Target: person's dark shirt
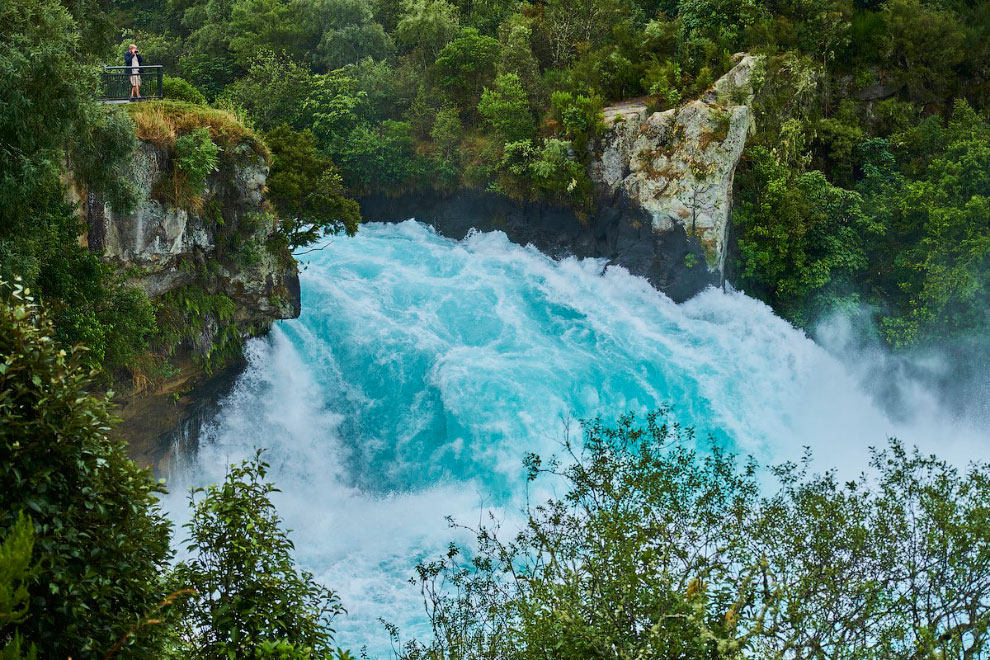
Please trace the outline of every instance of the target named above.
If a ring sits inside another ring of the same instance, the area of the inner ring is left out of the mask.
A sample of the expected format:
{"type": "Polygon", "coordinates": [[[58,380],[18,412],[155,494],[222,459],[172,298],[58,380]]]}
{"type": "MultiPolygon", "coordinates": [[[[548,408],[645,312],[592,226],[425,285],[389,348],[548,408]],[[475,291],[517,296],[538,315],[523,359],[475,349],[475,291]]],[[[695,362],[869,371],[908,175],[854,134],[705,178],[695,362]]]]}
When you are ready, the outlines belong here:
{"type": "Polygon", "coordinates": [[[143,60],[142,56],[138,53],[133,53],[129,52],[125,52],[124,57],[125,66],[133,66],[132,61],[135,56],[137,59],[136,65],[139,66],[143,65],[143,60]]]}

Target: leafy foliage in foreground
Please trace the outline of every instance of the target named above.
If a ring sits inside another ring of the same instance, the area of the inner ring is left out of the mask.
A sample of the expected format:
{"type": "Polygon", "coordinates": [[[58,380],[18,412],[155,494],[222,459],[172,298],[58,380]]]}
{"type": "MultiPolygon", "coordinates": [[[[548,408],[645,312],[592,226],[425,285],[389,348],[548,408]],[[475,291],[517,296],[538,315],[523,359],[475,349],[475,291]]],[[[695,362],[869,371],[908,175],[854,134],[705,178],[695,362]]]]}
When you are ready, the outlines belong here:
{"type": "Polygon", "coordinates": [[[714,447],[699,454],[692,433],[672,423],[662,410],[641,425],[628,415],[611,427],[598,420],[585,424],[583,444],[565,443],[565,463],[531,456],[527,461],[531,481],[549,479],[566,494],[529,505],[521,531],[506,535],[495,518],[475,530],[477,546],[469,550],[452,545],[444,557],[419,565],[418,577],[435,636],[431,642],[407,642],[400,656],[407,659],[594,658],[912,658],[983,657],[990,634],[990,583],[989,466],[977,465],[963,473],[933,458],[909,452],[897,441],[872,456],[873,473],[842,484],[834,473],[812,474],[807,463],[782,465],[772,470],[780,489],[768,496],[756,468],[714,447]]]}
{"type": "Polygon", "coordinates": [[[182,605],[185,658],[325,658],[332,654],[333,629],[331,619],[344,612],[334,592],[315,582],[311,574],[297,569],[291,555],[293,548],[270,497],[277,489],[264,478],[268,468],[259,451],[253,459],[231,467],[224,483],[193,491],[190,497],[193,517],[186,526],[189,532],[187,549],[194,555],[177,566],[171,579],[178,585],[195,590],[199,595],[182,605]]]}
{"type": "MultiPolygon", "coordinates": [[[[170,525],[158,507],[156,495],[161,490],[147,471],[139,469],[126,455],[122,441],[108,437],[111,421],[107,402],[87,395],[93,373],[81,366],[82,350],[60,348],[54,339],[51,323],[40,313],[19,283],[10,288],[0,281],[0,484],[0,530],[13,530],[22,511],[29,515],[34,527],[34,557],[39,567],[28,578],[29,601],[26,613],[8,633],[40,645],[44,657],[100,658],[165,593],[162,578],[170,557],[169,541],[170,525]]],[[[130,637],[126,651],[133,658],[155,658],[155,633],[130,637]]]]}
{"type": "Polygon", "coordinates": [[[264,477],[268,466],[259,457],[232,467],[224,483],[193,492],[193,517],[188,527],[191,558],[169,571],[171,525],[161,513],[156,495],[164,489],[126,456],[122,442],[108,437],[111,422],[106,403],[85,393],[93,374],[80,366],[80,349],[68,351],[57,346],[51,325],[20,284],[9,287],[0,280],[0,484],[0,627],[0,660],[32,660],[42,658],[241,658],[311,660],[322,658],[353,660],[348,653],[333,649],[332,619],[343,611],[334,593],[316,583],[310,574],[297,570],[291,555],[293,547],[269,497],[276,490],[264,477]]]}
{"type": "Polygon", "coordinates": [[[22,622],[27,618],[30,606],[29,599],[28,582],[37,569],[32,563],[32,555],[34,543],[34,530],[32,522],[21,513],[5,535],[0,536],[0,643],[5,643],[0,649],[0,660],[35,660],[37,651],[33,644],[26,648],[18,631],[8,636],[6,629],[22,622]]]}

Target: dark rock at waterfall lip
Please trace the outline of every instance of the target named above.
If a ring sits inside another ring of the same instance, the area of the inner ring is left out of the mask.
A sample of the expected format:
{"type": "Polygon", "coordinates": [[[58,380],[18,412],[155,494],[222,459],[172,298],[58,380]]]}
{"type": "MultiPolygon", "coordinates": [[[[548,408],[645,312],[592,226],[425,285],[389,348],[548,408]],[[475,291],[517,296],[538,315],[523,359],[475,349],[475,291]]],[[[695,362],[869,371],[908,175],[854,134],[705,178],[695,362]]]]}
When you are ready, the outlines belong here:
{"type": "Polygon", "coordinates": [[[378,194],[368,195],[359,199],[364,222],[398,222],[415,219],[431,226],[442,236],[461,241],[472,231],[503,231],[512,243],[533,246],[554,259],[570,256],[608,259],[608,265],[622,266],[635,275],[643,276],[657,289],[676,302],[684,302],[709,287],[722,285],[721,277],[707,268],[704,248],[696,238],[688,236],[683,228],[676,225],[670,230],[660,233],[655,232],[647,215],[620,195],[600,200],[592,216],[582,223],[571,208],[538,202],[521,202],[487,191],[461,189],[449,194],[432,191],[413,192],[393,197],[378,194]]]}
{"type": "Polygon", "coordinates": [[[292,313],[293,314],[287,318],[296,319],[300,317],[302,308],[301,299],[301,285],[298,271],[294,267],[291,272],[286,272],[283,276],[283,284],[288,292],[292,313]]]}
{"type": "Polygon", "coordinates": [[[239,377],[247,366],[247,359],[240,355],[224,368],[194,381],[191,387],[181,386],[181,395],[166,390],[156,395],[140,397],[124,405],[117,413],[124,420],[116,431],[128,438],[128,453],[140,466],[150,468],[157,478],[166,477],[175,472],[173,467],[195,453],[199,446],[203,424],[215,418],[220,411],[221,403],[232,391],[239,377]]]}

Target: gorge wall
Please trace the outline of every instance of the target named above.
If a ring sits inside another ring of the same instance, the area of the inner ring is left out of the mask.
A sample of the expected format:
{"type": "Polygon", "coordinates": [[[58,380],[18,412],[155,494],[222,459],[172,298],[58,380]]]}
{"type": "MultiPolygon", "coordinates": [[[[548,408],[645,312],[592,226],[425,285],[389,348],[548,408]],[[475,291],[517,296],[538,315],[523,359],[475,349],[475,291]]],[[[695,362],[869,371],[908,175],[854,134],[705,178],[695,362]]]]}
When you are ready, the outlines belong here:
{"type": "Polygon", "coordinates": [[[675,301],[684,301],[710,285],[720,286],[724,279],[733,177],[752,123],[753,82],[760,58],[743,54],[735,56],[735,66],[700,98],[674,109],[650,113],[645,103],[633,101],[604,109],[605,130],[590,146],[589,174],[595,186],[596,208],[584,222],[569,208],[542,203],[522,203],[485,191],[460,190],[448,195],[430,191],[396,196],[374,195],[361,199],[364,221],[400,221],[413,218],[432,225],[442,234],[459,240],[472,229],[481,231],[502,230],[515,243],[530,244],[553,256],[601,257],[644,277],[675,301]]]}
{"type": "Polygon", "coordinates": [[[137,379],[135,390],[117,398],[122,423],[117,430],[129,440],[134,458],[161,471],[160,461],[168,456],[175,429],[192,429],[231,382],[242,359],[239,348],[244,339],[266,332],[275,320],[298,317],[300,310],[300,290],[296,264],[288,248],[275,240],[275,219],[263,199],[268,171],[267,153],[256,141],[242,140],[224,143],[215,171],[208,175],[204,193],[180,202],[174,198],[175,155],[167,144],[140,141],[131,170],[143,200],[132,213],[120,214],[96,195],[81,193],[88,229],[87,244],[144,291],[164,316],[180,327],[170,337],[174,345],[156,348],[170,352],[168,373],[155,379],[137,379]]]}

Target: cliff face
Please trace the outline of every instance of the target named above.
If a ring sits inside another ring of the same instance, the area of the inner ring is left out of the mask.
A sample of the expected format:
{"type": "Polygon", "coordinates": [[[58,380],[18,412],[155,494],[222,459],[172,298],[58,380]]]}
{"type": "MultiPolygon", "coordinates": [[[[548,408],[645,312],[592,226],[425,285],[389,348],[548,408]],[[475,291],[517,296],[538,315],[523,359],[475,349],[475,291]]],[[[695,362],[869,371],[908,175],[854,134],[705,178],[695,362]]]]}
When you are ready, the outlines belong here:
{"type": "Polygon", "coordinates": [[[568,208],[539,203],[520,203],[484,191],[460,190],[447,197],[430,191],[393,197],[370,196],[361,200],[364,221],[399,221],[413,218],[431,224],[443,234],[459,240],[471,229],[504,231],[512,242],[532,245],[553,256],[602,257],[648,279],[654,286],[679,303],[709,286],[723,284],[733,176],[751,126],[752,78],[759,59],[740,54],[733,69],[715,83],[702,98],[664,112],[649,113],[644,102],[628,102],[605,109],[606,132],[589,147],[589,173],[595,186],[597,203],[592,216],[582,221],[568,208]]]}
{"type": "Polygon", "coordinates": [[[254,144],[225,142],[215,171],[208,175],[204,194],[178,204],[174,199],[175,158],[167,146],[142,141],[139,145],[131,171],[144,200],[132,214],[118,214],[98,196],[81,194],[88,227],[87,243],[159,305],[159,326],[166,322],[174,328],[165,334],[173,344],[164,348],[171,351],[169,375],[137,386],[135,391],[118,398],[121,434],[130,441],[132,456],[162,472],[168,468],[159,461],[169,458],[168,438],[230,382],[240,362],[239,341],[266,332],[275,320],[298,317],[300,310],[300,290],[296,264],[287,248],[278,242],[273,217],[263,200],[269,164],[254,144]]]}
{"type": "MultiPolygon", "coordinates": [[[[675,109],[649,114],[643,104],[626,104],[605,109],[606,132],[595,146],[590,173],[602,198],[614,204],[645,212],[654,241],[661,244],[682,233],[701,244],[711,281],[720,284],[723,278],[734,171],[743,151],[752,120],[749,104],[753,99],[752,76],[758,58],[740,55],[734,68],[719,80],[703,97],[675,109]]],[[[687,252],[685,268],[690,270],[694,259],[687,252]]]]}
{"type": "MultiPolygon", "coordinates": [[[[247,148],[223,155],[218,170],[209,175],[200,210],[192,210],[169,203],[156,194],[171,168],[169,151],[142,141],[134,162],[135,179],[146,201],[132,214],[117,214],[100,200],[91,199],[88,206],[89,246],[126,273],[153,301],[184,287],[196,287],[210,295],[224,294],[234,302],[233,316],[225,320],[237,324],[244,336],[266,331],[274,320],[299,316],[299,283],[295,264],[288,253],[279,254],[267,242],[274,231],[272,216],[266,212],[263,197],[268,168],[264,160],[247,148]]],[[[208,336],[196,343],[200,350],[210,342],[208,336]]],[[[221,319],[211,319],[204,326],[218,325],[221,319]]]]}

